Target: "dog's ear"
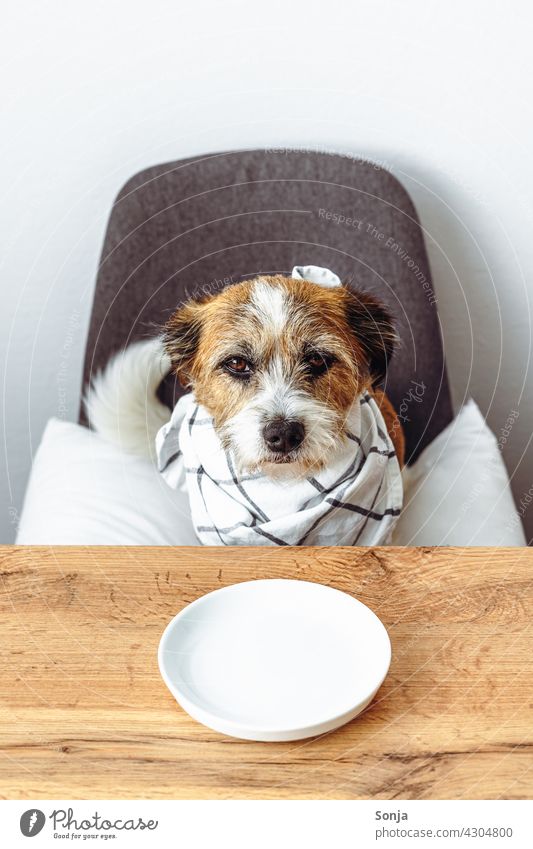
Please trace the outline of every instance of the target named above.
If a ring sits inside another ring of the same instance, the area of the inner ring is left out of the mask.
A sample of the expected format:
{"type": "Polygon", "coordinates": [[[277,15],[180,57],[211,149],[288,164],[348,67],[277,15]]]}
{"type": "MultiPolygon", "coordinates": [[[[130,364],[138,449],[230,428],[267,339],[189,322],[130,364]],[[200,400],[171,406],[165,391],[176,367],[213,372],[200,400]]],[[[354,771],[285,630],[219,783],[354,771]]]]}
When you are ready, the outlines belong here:
{"type": "Polygon", "coordinates": [[[189,385],[191,378],[191,372],[200,341],[202,329],[205,318],[205,304],[211,300],[211,296],[201,296],[187,301],[172,315],[165,325],[162,337],[165,350],[170,358],[173,372],[178,376],[180,381],[184,386],[189,385]]]}
{"type": "Polygon", "coordinates": [[[348,323],[366,359],[369,373],[373,386],[379,384],[385,376],[388,364],[398,340],[392,317],[384,305],[376,297],[367,293],[350,291],[345,286],[346,298],[346,307],[348,323]]]}

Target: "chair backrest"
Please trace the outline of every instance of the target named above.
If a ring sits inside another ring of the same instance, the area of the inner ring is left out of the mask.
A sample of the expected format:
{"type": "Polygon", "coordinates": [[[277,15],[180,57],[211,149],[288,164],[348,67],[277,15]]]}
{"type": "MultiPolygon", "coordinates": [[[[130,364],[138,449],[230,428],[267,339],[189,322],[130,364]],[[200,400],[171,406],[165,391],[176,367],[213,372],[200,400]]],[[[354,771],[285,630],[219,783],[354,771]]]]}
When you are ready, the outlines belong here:
{"type": "MultiPolygon", "coordinates": [[[[423,238],[417,215],[407,192],[391,174],[371,162],[344,156],[302,151],[253,150],[208,155],[152,167],[134,176],[121,190],[112,208],[97,279],[84,368],[84,385],[116,350],[155,332],[186,297],[203,291],[210,292],[260,273],[289,273],[295,264],[326,266],[355,288],[373,292],[387,304],[395,317],[401,342],[387,375],[385,390],[402,417],[410,462],[451,421],[452,413],[437,310],[423,238]]],[[[175,396],[176,387],[167,384],[161,391],[169,404],[175,396]]]]}

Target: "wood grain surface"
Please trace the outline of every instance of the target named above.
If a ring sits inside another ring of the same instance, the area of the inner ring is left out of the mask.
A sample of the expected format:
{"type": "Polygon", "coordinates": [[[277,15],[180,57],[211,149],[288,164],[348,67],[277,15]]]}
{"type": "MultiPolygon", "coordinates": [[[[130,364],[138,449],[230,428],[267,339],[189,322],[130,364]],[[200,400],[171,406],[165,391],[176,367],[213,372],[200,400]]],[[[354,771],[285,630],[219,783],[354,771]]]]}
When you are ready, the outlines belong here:
{"type": "Polygon", "coordinates": [[[369,798],[380,799],[533,798],[532,579],[533,549],[281,548],[43,548],[1,547],[0,797],[7,798],[369,798]],[[390,673],[370,708],[347,726],[318,738],[295,743],[251,743],[225,737],[196,723],[178,706],[159,677],[156,655],[161,632],[175,613],[203,593],[231,583],[261,577],[288,577],[321,582],[349,592],[371,607],[386,624],[394,649],[390,673]]]}

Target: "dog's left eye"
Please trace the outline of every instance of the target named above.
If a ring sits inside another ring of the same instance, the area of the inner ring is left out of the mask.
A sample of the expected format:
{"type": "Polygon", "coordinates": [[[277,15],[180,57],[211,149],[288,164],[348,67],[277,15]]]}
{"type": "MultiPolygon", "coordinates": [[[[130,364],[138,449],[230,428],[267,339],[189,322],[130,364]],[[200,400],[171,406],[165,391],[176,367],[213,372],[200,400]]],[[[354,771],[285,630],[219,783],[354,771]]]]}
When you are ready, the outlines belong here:
{"type": "Polygon", "coordinates": [[[317,352],[310,352],[305,358],[304,362],[308,370],[312,376],[318,376],[326,372],[330,368],[334,361],[334,357],[330,355],[317,352]]]}
{"type": "Polygon", "coordinates": [[[232,375],[240,377],[248,377],[252,372],[252,365],[245,359],[241,357],[231,357],[223,363],[223,367],[232,375]]]}

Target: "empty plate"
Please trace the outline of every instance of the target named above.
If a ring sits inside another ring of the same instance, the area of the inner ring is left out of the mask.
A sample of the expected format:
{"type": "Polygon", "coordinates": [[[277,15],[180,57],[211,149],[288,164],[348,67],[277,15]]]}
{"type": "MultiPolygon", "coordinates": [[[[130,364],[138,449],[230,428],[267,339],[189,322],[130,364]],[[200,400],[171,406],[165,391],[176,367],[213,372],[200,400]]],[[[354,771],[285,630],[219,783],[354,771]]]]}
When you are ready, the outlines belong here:
{"type": "Polygon", "coordinates": [[[349,721],[368,705],[386,676],[391,658],[390,642],[383,624],[369,608],[346,593],[316,583],[294,580],[268,579],[240,583],[211,592],[185,607],[167,626],[160,642],[158,658],[162,677],[179,704],[195,719],[212,729],[239,738],[261,741],[286,741],[306,738],[332,730],[349,721]]]}

